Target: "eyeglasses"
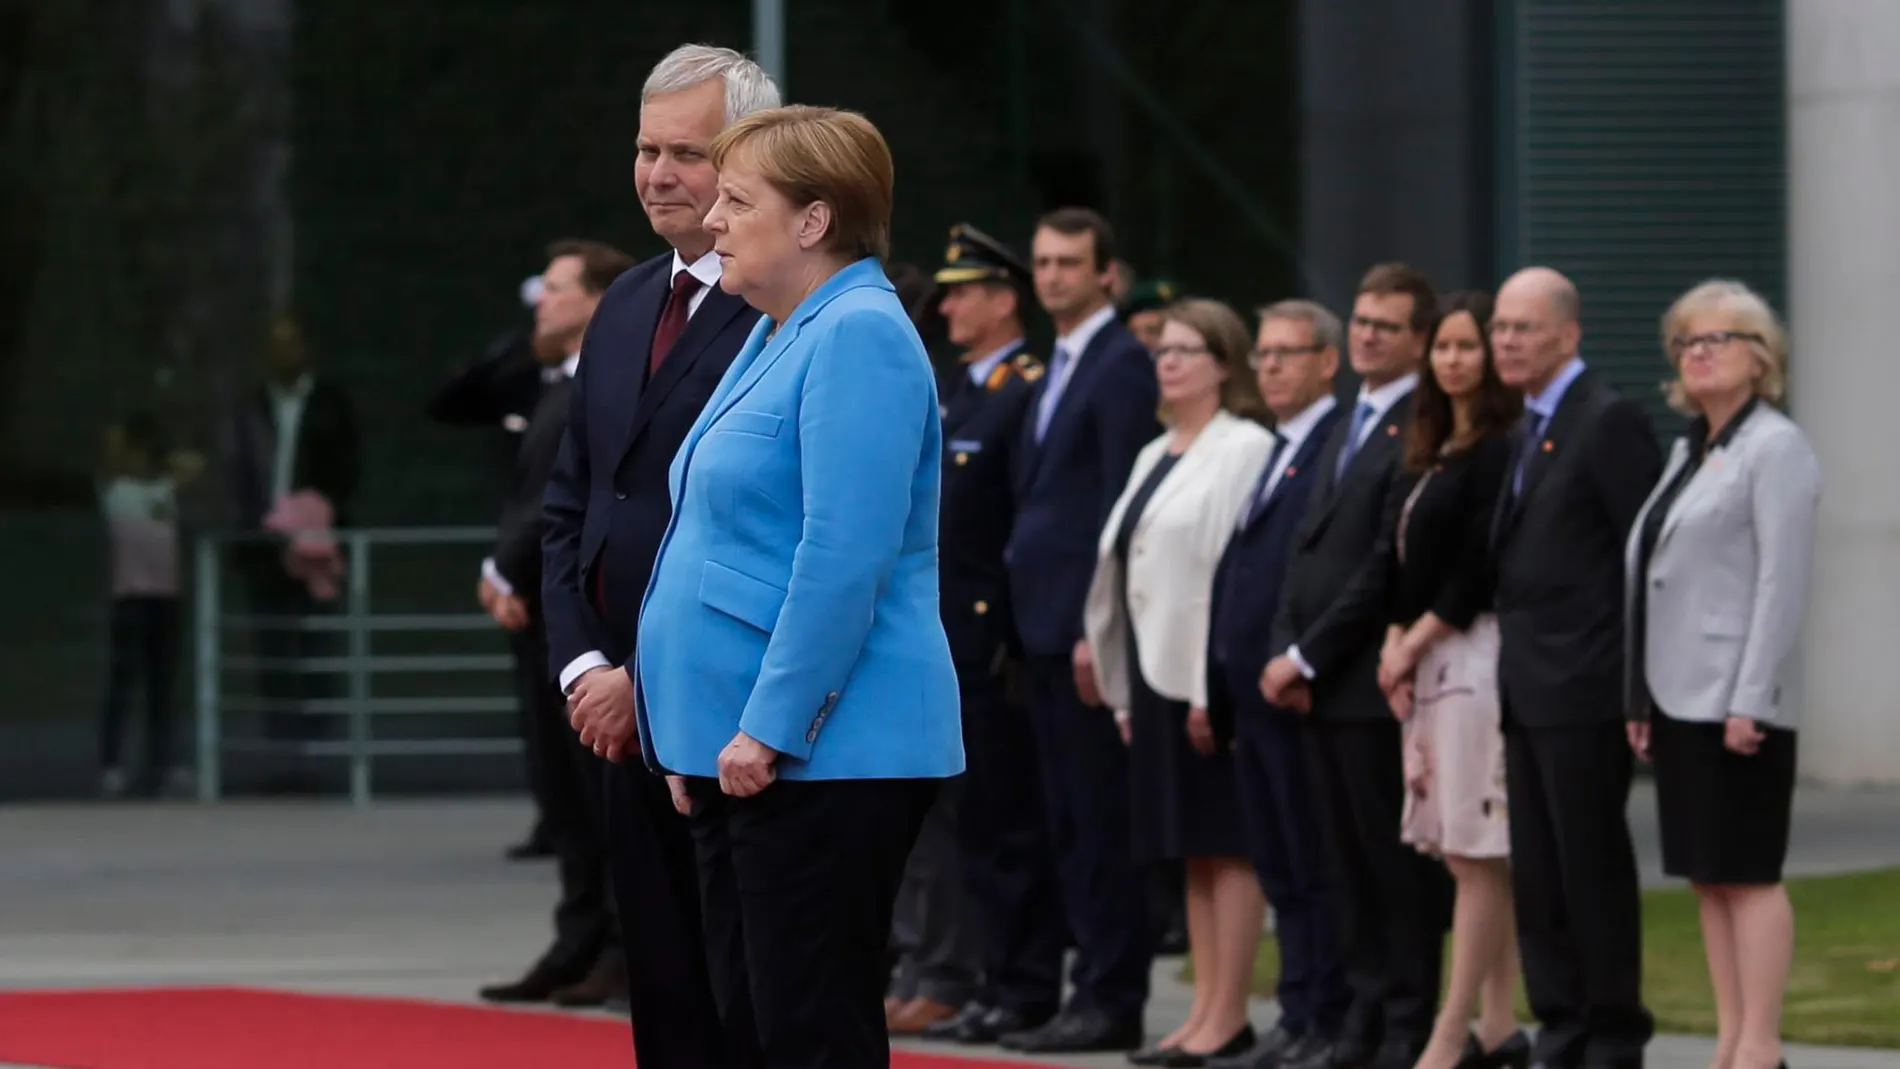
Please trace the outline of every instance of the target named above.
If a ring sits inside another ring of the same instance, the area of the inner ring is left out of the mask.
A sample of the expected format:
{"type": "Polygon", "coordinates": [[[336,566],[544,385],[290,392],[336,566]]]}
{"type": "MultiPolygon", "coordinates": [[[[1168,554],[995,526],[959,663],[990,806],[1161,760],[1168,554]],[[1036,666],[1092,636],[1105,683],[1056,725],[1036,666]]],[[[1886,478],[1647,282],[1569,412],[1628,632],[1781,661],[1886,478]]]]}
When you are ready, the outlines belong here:
{"type": "Polygon", "coordinates": [[[1320,344],[1311,344],[1304,346],[1285,346],[1255,349],[1247,354],[1247,363],[1250,368],[1256,370],[1269,363],[1286,361],[1295,356],[1318,353],[1326,347],[1320,344]]]}
{"type": "Polygon", "coordinates": [[[1706,346],[1712,349],[1720,348],[1734,341],[1741,340],[1761,344],[1765,341],[1759,333],[1731,331],[1717,331],[1689,336],[1677,336],[1670,339],[1668,345],[1670,352],[1679,356],[1699,347],[1706,346]]]}
{"type": "Polygon", "coordinates": [[[1157,347],[1152,353],[1152,358],[1157,362],[1170,356],[1177,356],[1186,357],[1208,355],[1211,351],[1205,346],[1172,345],[1157,347]]]}
{"type": "Polygon", "coordinates": [[[1394,335],[1407,329],[1407,325],[1395,321],[1378,319],[1360,315],[1353,315],[1350,321],[1351,328],[1359,330],[1368,330],[1381,335],[1394,335]]]}

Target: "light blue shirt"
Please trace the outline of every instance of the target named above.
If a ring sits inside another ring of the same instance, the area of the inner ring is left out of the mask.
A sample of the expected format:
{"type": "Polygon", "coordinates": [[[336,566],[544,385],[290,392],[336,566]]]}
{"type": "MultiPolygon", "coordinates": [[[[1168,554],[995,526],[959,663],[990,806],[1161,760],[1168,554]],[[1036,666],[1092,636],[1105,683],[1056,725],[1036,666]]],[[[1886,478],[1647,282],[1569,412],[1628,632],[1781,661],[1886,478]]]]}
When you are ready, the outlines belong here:
{"type": "Polygon", "coordinates": [[[1024,343],[1023,337],[1018,337],[968,366],[969,375],[974,384],[981,386],[985,385],[990,375],[999,364],[1020,349],[1024,343]]]}
{"type": "Polygon", "coordinates": [[[1573,356],[1559,371],[1542,393],[1533,397],[1527,393],[1525,399],[1525,410],[1538,416],[1546,426],[1557,410],[1567,390],[1586,369],[1580,356],[1573,356]]]}

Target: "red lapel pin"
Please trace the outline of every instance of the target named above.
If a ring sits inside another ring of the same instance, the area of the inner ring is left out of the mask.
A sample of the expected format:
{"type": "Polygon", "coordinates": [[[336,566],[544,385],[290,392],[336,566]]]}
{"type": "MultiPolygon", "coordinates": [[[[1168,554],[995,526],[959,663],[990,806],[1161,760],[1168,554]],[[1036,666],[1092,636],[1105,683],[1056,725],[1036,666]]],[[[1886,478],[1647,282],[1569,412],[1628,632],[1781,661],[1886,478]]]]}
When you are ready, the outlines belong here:
{"type": "Polygon", "coordinates": [[[1554,444],[1551,440],[1547,439],[1542,442],[1542,451],[1548,453],[1554,451],[1554,444]]]}

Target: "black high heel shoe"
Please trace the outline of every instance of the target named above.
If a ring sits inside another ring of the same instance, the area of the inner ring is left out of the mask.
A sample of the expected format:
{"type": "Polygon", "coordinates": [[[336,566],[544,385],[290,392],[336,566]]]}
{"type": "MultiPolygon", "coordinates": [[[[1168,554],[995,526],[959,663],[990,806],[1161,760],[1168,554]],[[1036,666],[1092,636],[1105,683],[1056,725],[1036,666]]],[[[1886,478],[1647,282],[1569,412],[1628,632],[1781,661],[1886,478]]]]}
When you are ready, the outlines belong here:
{"type": "Polygon", "coordinates": [[[1520,1029],[1492,1050],[1481,1054],[1473,1069],[1529,1069],[1532,1052],[1532,1045],[1527,1034],[1520,1029]]]}
{"type": "Polygon", "coordinates": [[[1166,1052],[1163,1060],[1154,1064],[1170,1069],[1200,1069],[1211,1060],[1237,1057],[1252,1049],[1257,1044],[1257,1037],[1250,1023],[1244,1027],[1218,1049],[1205,1053],[1196,1053],[1177,1048],[1166,1052]]]}

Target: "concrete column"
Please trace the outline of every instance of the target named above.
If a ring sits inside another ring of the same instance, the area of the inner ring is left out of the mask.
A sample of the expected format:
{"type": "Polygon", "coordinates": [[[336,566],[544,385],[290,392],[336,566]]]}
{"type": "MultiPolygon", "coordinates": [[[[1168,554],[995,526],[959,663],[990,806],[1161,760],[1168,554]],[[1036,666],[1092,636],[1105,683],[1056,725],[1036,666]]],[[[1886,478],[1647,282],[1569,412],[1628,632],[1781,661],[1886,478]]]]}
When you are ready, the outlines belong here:
{"type": "Polygon", "coordinates": [[[1791,409],[1817,449],[1826,482],[1821,504],[1811,607],[1804,640],[1801,702],[1805,728],[1801,745],[1803,774],[1831,782],[1900,782],[1900,529],[1900,438],[1894,405],[1900,396],[1900,349],[1893,306],[1900,295],[1900,67],[1900,3],[1883,0],[1790,0],[1788,7],[1791,409]]]}

